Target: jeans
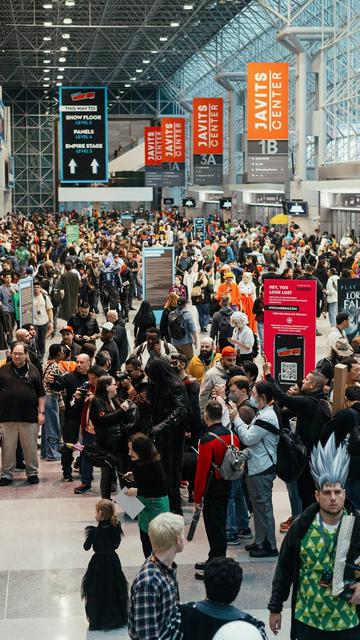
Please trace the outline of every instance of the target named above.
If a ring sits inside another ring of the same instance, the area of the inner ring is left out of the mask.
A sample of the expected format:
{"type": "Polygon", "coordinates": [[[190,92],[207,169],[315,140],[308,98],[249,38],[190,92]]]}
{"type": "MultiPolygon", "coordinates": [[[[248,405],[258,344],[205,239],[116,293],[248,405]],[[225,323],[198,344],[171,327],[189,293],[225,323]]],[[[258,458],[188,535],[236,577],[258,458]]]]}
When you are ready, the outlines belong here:
{"type": "Polygon", "coordinates": [[[296,480],[286,484],[288,492],[291,509],[291,516],[294,518],[301,514],[303,510],[302,506],[302,502],[299,494],[296,480]]]}
{"type": "Polygon", "coordinates": [[[209,323],[211,318],[210,313],[210,303],[204,303],[200,304],[197,304],[196,307],[198,312],[200,329],[205,328],[206,328],[209,323]]]}
{"type": "Polygon", "coordinates": [[[60,431],[59,408],[58,401],[56,397],[52,395],[45,395],[45,424],[42,430],[42,435],[44,432],[44,450],[42,446],[42,454],[45,454],[46,459],[60,459],[60,449],[59,444],[53,444],[48,441],[48,437],[61,439],[60,431]]]}
{"type": "Polygon", "coordinates": [[[332,303],[328,303],[328,311],[329,323],[331,327],[336,326],[336,316],[338,312],[338,302],[330,302],[332,303]]]}
{"type": "Polygon", "coordinates": [[[247,507],[242,487],[243,477],[232,481],[227,511],[227,516],[226,527],[228,536],[237,535],[238,531],[242,529],[247,529],[249,526],[249,516],[247,507]]]}
{"type": "Polygon", "coordinates": [[[48,323],[47,323],[43,325],[35,325],[36,331],[37,343],[38,347],[39,359],[42,361],[44,357],[46,345],[45,344],[46,340],[46,336],[48,327],[48,323]]]}
{"type": "MultiPolygon", "coordinates": [[[[87,456],[83,454],[81,457],[80,472],[82,483],[90,487],[92,482],[93,476],[93,464],[88,460],[87,456]]],[[[82,437],[82,444],[84,445],[91,444],[95,444],[96,440],[95,434],[90,433],[85,430],[82,437]]]]}
{"type": "Polygon", "coordinates": [[[263,472],[247,477],[246,481],[251,501],[253,507],[256,544],[260,546],[266,541],[268,541],[272,549],[276,549],[275,524],[273,512],[272,495],[273,484],[276,474],[272,467],[263,472]]]}
{"type": "Polygon", "coordinates": [[[264,323],[262,322],[257,322],[258,335],[260,344],[260,349],[261,355],[264,351],[264,323]]]}

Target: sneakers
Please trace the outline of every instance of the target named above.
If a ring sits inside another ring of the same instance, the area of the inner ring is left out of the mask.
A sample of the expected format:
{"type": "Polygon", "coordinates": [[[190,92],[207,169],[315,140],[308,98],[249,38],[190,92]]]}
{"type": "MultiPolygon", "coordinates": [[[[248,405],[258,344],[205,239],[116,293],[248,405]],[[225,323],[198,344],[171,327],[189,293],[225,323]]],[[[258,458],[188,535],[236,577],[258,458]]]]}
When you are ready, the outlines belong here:
{"type": "Polygon", "coordinates": [[[202,580],[203,582],[204,578],[204,574],[202,573],[195,572],[194,576],[196,580],[202,580]]]}
{"type": "Polygon", "coordinates": [[[250,552],[258,548],[258,546],[255,542],[253,543],[252,543],[245,545],[245,550],[249,552],[250,552]]]}
{"type": "Polygon", "coordinates": [[[269,546],[262,545],[264,546],[259,546],[255,549],[250,551],[249,554],[250,557],[259,558],[273,557],[277,557],[278,556],[278,552],[277,548],[272,548],[269,546]]]}
{"type": "Polygon", "coordinates": [[[287,533],[294,519],[291,515],[287,520],[280,523],[280,528],[279,526],[280,532],[281,533],[287,533]]]}
{"type": "Polygon", "coordinates": [[[91,491],[92,490],[91,486],[84,483],[81,483],[79,486],[74,489],[74,493],[77,494],[84,494],[91,491]]]}
{"type": "Polygon", "coordinates": [[[251,539],[253,538],[253,534],[250,528],[248,526],[247,528],[241,529],[238,532],[238,537],[241,539],[251,539]]]}
{"type": "Polygon", "coordinates": [[[27,478],[27,482],[32,485],[39,484],[39,477],[36,475],[32,475],[27,478]]]}
{"type": "Polygon", "coordinates": [[[205,562],[198,562],[200,563],[195,563],[194,568],[195,566],[195,570],[202,571],[204,571],[205,567],[207,563],[205,562]]]}
{"type": "Polygon", "coordinates": [[[68,483],[73,482],[73,479],[71,475],[64,475],[63,477],[63,481],[68,483]]]}
{"type": "Polygon", "coordinates": [[[13,480],[9,478],[6,477],[2,477],[0,480],[0,486],[7,486],[12,484],[13,480]]]}
{"type": "Polygon", "coordinates": [[[227,537],[227,546],[235,546],[239,545],[241,541],[239,536],[235,534],[227,537]]]}

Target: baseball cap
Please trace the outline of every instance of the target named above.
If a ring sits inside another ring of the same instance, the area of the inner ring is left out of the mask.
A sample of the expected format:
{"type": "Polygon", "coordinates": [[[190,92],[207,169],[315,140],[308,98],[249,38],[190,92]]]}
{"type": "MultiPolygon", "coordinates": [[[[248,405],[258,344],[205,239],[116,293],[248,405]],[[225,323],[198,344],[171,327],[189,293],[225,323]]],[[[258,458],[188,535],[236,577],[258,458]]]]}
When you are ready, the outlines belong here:
{"type": "Polygon", "coordinates": [[[114,326],[114,324],[113,323],[108,321],[109,322],[105,322],[102,326],[102,330],[108,331],[112,331],[114,326]]]}
{"type": "Polygon", "coordinates": [[[60,333],[68,332],[72,334],[74,334],[73,328],[70,326],[67,326],[63,327],[60,331],[60,333]]]}
{"type": "Polygon", "coordinates": [[[226,357],[236,355],[236,351],[233,347],[229,346],[228,346],[224,348],[223,348],[221,353],[222,357],[226,357]]]}

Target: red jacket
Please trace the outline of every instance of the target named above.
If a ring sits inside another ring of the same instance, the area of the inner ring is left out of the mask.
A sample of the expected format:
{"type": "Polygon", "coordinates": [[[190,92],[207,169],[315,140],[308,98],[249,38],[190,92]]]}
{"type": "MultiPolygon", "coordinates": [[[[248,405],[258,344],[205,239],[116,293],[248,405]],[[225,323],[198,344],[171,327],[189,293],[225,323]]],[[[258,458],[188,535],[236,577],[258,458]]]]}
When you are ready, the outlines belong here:
{"type": "MultiPolygon", "coordinates": [[[[214,462],[219,466],[221,466],[227,447],[231,442],[231,436],[229,430],[220,423],[208,427],[208,431],[202,438],[199,445],[199,458],[198,456],[194,488],[194,500],[196,504],[200,503],[204,493],[208,476],[211,469],[211,463],[214,462]],[[213,432],[224,440],[224,445],[209,432],[213,432]]],[[[233,442],[235,446],[240,447],[239,439],[235,433],[233,436],[233,442]]],[[[215,480],[219,480],[230,483],[230,481],[225,481],[221,478],[219,473],[215,471],[214,476],[215,480]]]]}

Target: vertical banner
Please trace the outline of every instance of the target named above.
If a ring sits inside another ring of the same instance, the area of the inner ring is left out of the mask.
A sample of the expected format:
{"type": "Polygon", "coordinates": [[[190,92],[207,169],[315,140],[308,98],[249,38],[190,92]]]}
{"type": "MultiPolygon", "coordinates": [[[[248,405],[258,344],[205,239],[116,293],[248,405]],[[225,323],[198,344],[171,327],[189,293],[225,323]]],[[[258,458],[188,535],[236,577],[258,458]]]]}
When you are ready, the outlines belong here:
{"type": "Polygon", "coordinates": [[[193,98],[192,128],[194,184],[201,185],[222,185],[223,181],[223,98],[193,98]]]}
{"type": "Polygon", "coordinates": [[[194,237],[199,239],[203,245],[204,241],[205,242],[206,235],[205,228],[205,219],[202,217],[195,217],[193,223],[193,233],[194,237]]]}
{"type": "Polygon", "coordinates": [[[345,311],[349,314],[349,327],[345,330],[346,336],[350,343],[356,337],[360,335],[360,278],[348,278],[344,279],[342,278],[337,281],[338,297],[338,312],[345,311]]]}
{"type": "Polygon", "coordinates": [[[175,274],[175,262],[174,247],[143,248],[142,254],[143,290],[143,298],[150,302],[154,311],[157,323],[159,323],[169,289],[174,280],[175,274]]]}
{"type": "Polygon", "coordinates": [[[61,183],[108,182],[108,148],[107,115],[107,87],[61,87],[59,94],[60,124],[60,153],[61,183]]]}
{"type": "Polygon", "coordinates": [[[162,187],[162,152],[161,131],[161,127],[148,126],[144,128],[145,154],[145,187],[162,187]]]}
{"type": "Polygon", "coordinates": [[[77,224],[70,224],[66,225],[66,242],[67,246],[71,245],[74,242],[78,243],[80,235],[79,225],[77,224]]]}
{"type": "Polygon", "coordinates": [[[185,186],[185,119],[181,117],[167,117],[162,119],[161,126],[162,150],[162,165],[163,179],[162,184],[164,187],[179,186],[185,186]]]}
{"type": "Polygon", "coordinates": [[[277,62],[261,63],[252,62],[248,64],[247,81],[247,182],[284,182],[288,177],[288,99],[289,67],[288,63],[277,62]]]}
{"type": "Polygon", "coordinates": [[[316,282],[304,280],[279,280],[265,279],[264,284],[264,348],[266,357],[272,366],[272,374],[278,384],[285,390],[304,378],[315,366],[316,306],[316,282]]]}
{"type": "Polygon", "coordinates": [[[20,279],[18,284],[19,298],[19,322],[21,327],[24,324],[31,323],[31,325],[34,321],[33,286],[33,279],[34,278],[30,277],[20,279]]]}

